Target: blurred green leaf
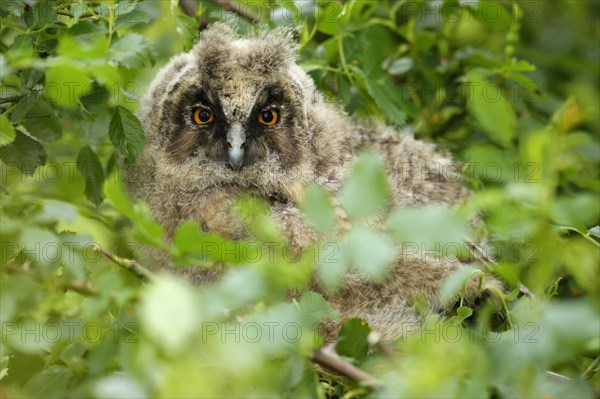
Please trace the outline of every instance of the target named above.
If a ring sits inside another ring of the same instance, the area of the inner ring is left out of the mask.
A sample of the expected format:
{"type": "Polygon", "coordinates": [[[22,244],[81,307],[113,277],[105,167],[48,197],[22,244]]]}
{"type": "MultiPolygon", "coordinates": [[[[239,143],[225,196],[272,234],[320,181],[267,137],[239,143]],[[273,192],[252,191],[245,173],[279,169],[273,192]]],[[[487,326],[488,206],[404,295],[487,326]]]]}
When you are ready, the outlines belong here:
{"type": "Polygon", "coordinates": [[[109,51],[110,58],[126,68],[136,68],[153,64],[156,55],[153,45],[148,39],[141,35],[133,33],[128,33],[112,44],[109,51]]]}
{"type": "Polygon", "coordinates": [[[148,289],[144,291],[141,300],[140,316],[144,332],[153,339],[159,345],[173,355],[185,349],[186,344],[193,336],[200,322],[197,300],[193,290],[182,282],[167,276],[155,280],[148,289]]]}
{"type": "Polygon", "coordinates": [[[344,254],[348,262],[371,280],[379,282],[384,281],[394,259],[394,247],[392,242],[388,236],[378,232],[361,228],[354,228],[348,235],[346,244],[343,248],[344,254]]]}
{"type": "Polygon", "coordinates": [[[325,232],[331,229],[335,223],[335,218],[334,209],[327,191],[321,187],[314,184],[312,184],[305,188],[305,196],[303,204],[303,211],[308,221],[317,227],[321,232],[325,232]]]}
{"type": "Polygon", "coordinates": [[[350,175],[345,181],[341,194],[343,205],[353,219],[357,220],[373,214],[383,207],[389,196],[389,191],[383,162],[379,156],[373,153],[364,153],[354,163],[350,175]]]}
{"type": "Polygon", "coordinates": [[[515,135],[516,119],[515,112],[511,105],[506,99],[501,88],[497,85],[487,80],[482,78],[480,72],[471,72],[466,75],[465,80],[469,83],[465,86],[468,94],[467,106],[472,115],[476,118],[480,125],[490,136],[494,140],[498,143],[507,146],[511,143],[515,135]]]}

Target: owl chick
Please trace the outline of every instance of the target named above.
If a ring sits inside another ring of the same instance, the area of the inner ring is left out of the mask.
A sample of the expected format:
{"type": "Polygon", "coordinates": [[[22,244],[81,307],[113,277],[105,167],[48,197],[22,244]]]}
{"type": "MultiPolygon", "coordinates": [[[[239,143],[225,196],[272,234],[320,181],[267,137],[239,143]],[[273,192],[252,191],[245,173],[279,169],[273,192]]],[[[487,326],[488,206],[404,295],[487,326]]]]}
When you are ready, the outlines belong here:
{"type": "MultiPolygon", "coordinates": [[[[147,146],[135,165],[122,165],[128,189],[138,198],[148,203],[155,218],[164,226],[167,240],[171,238],[177,226],[185,220],[197,220],[204,230],[218,233],[229,239],[241,239],[248,235],[235,210],[236,198],[241,194],[266,199],[271,205],[271,210],[289,244],[298,249],[307,248],[320,238],[302,216],[299,207],[302,187],[311,182],[321,185],[335,197],[356,154],[366,149],[375,150],[385,158],[392,198],[390,206],[398,207],[437,203],[456,204],[469,195],[458,177],[440,173],[440,166],[452,163],[448,157],[436,151],[432,146],[392,129],[362,125],[344,114],[337,106],[324,102],[311,79],[295,62],[296,46],[289,30],[278,30],[247,37],[239,37],[225,24],[215,24],[205,30],[191,51],[175,56],[156,76],[143,100],[139,114],[146,134],[147,146]]],[[[404,323],[416,321],[413,301],[418,297],[430,298],[432,304],[442,281],[450,272],[460,266],[457,260],[402,256],[392,267],[388,280],[382,284],[371,283],[359,274],[348,273],[339,292],[330,293],[315,280],[314,289],[321,292],[343,318],[362,317],[387,340],[397,337],[404,323]]],[[[219,271],[192,267],[182,269],[185,276],[196,284],[209,283],[219,278],[219,271]]],[[[169,256],[157,249],[150,249],[144,261],[155,268],[170,267],[169,256]]],[[[333,324],[325,336],[333,336],[337,327],[333,324]]]]}

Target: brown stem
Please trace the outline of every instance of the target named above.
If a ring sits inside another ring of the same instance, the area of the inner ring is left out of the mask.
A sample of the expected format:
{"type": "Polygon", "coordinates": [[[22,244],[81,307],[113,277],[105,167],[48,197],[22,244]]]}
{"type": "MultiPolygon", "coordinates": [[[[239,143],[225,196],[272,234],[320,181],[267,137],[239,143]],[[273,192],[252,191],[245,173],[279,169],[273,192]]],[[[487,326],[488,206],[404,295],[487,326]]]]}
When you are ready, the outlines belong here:
{"type": "MultiPolygon", "coordinates": [[[[57,288],[63,290],[68,290],[73,291],[86,296],[97,295],[98,291],[88,282],[82,283],[65,283],[57,279],[53,279],[52,284],[57,288]]],[[[43,281],[40,277],[27,268],[9,264],[4,266],[4,269],[10,273],[17,274],[24,274],[30,277],[36,281],[42,283],[43,281]]]]}
{"type": "Polygon", "coordinates": [[[260,22],[260,16],[252,14],[247,8],[243,6],[244,2],[225,0],[211,0],[216,4],[223,8],[224,10],[232,12],[240,16],[246,20],[251,23],[255,23],[260,22]]]}
{"type": "Polygon", "coordinates": [[[315,363],[328,368],[341,375],[349,378],[369,387],[376,387],[381,384],[379,380],[370,374],[341,359],[337,354],[329,352],[323,348],[319,348],[312,354],[312,359],[315,363]]]}
{"type": "Polygon", "coordinates": [[[151,281],[155,279],[155,275],[149,270],[135,261],[133,260],[122,258],[115,255],[104,250],[96,244],[95,251],[99,252],[118,266],[128,270],[144,281],[151,281]]]}
{"type": "Polygon", "coordinates": [[[179,5],[183,12],[187,15],[194,18],[196,17],[196,12],[197,8],[195,2],[192,0],[179,0],[179,5]]]}

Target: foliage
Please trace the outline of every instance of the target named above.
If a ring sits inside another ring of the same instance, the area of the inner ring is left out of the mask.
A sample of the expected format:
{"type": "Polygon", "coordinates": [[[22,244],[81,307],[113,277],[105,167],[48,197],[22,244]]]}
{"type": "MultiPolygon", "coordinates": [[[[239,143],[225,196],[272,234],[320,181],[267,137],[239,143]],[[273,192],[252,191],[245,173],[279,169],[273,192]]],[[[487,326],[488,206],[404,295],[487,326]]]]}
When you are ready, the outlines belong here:
{"type": "Polygon", "coordinates": [[[309,1],[199,2],[195,18],[182,13],[176,1],[47,1],[1,2],[0,108],[1,212],[0,392],[3,397],[238,397],[242,396],[381,397],[593,397],[599,387],[599,189],[598,4],[593,2],[489,1],[309,1]],[[303,212],[326,235],[332,234],[334,201],[341,201],[356,225],[340,243],[324,243],[303,254],[290,254],[261,203],[244,200],[239,204],[256,238],[252,241],[232,242],[202,232],[195,222],[181,224],[172,243],[162,242],[163,231],[144,204],[133,202],[124,191],[116,165],[118,157],[133,163],[145,145],[141,126],[134,114],[140,97],[157,70],[171,55],[190,48],[201,23],[220,20],[235,24],[240,33],[256,28],[249,18],[274,26],[295,26],[301,45],[299,64],[313,76],[320,90],[352,114],[398,126],[413,124],[417,137],[434,141],[464,162],[449,166],[448,173],[461,172],[475,195],[457,211],[430,208],[386,212],[382,207],[389,193],[378,157],[367,153],[359,158],[338,199],[331,199],[317,185],[307,187],[303,212]],[[409,325],[391,349],[377,341],[364,321],[354,319],[344,322],[339,350],[344,359],[375,375],[380,383],[371,389],[314,367],[309,357],[320,345],[319,322],[339,317],[321,296],[309,290],[289,301],[289,289],[303,289],[315,270],[329,287],[335,288],[342,273],[353,266],[377,281],[385,277],[393,252],[409,244],[430,253],[459,255],[474,265],[447,280],[440,298],[447,302],[458,296],[469,279],[480,278],[482,264],[506,282],[510,293],[497,292],[477,311],[463,303],[442,322],[429,314],[422,329],[409,325]],[[192,264],[207,268],[220,260],[232,265],[222,281],[212,287],[191,287],[171,276],[149,274],[136,261],[141,245],[159,246],[171,252],[177,265],[192,264]],[[464,227],[476,213],[485,221],[489,243],[482,248],[466,248],[462,241],[483,234],[464,227]],[[373,231],[367,221],[375,212],[383,216],[384,228],[373,231]],[[493,315],[498,305],[504,309],[505,319],[493,315]],[[518,295],[520,283],[533,295],[518,295]],[[549,370],[571,379],[548,377],[549,370]]]}

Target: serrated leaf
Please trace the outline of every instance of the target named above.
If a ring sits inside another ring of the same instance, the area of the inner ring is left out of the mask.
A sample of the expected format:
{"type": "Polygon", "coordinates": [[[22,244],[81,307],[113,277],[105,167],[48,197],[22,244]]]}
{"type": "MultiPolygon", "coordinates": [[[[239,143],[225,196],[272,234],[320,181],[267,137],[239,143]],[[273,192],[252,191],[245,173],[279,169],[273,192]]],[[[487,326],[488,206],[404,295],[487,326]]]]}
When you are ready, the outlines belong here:
{"type": "Polygon", "coordinates": [[[145,136],[140,122],[135,115],[125,108],[121,106],[117,106],[113,114],[109,127],[109,137],[113,145],[125,158],[126,164],[132,164],[143,151],[145,143],[145,136]]]}
{"type": "Polygon", "coordinates": [[[5,164],[15,166],[23,173],[31,176],[37,167],[45,164],[47,157],[46,153],[43,147],[39,142],[28,136],[22,133],[17,131],[14,141],[7,145],[0,147],[0,158],[5,164]]]}
{"type": "Polygon", "coordinates": [[[52,25],[56,22],[57,18],[57,14],[52,6],[46,2],[39,1],[35,3],[32,8],[31,12],[25,13],[25,20],[28,26],[35,30],[36,29],[41,29],[52,25]]]}
{"type": "Polygon", "coordinates": [[[103,200],[102,190],[105,177],[103,168],[100,159],[90,146],[85,146],[80,151],[77,158],[77,168],[83,176],[85,180],[85,192],[86,198],[97,206],[101,204],[103,200]]]}
{"type": "Polygon", "coordinates": [[[47,100],[43,98],[38,98],[36,103],[32,104],[24,117],[21,121],[22,125],[27,129],[28,133],[40,140],[46,142],[58,140],[62,134],[62,124],[60,120],[55,114],[53,108],[47,100]]]}
{"type": "Polygon", "coordinates": [[[336,351],[339,355],[353,358],[360,361],[367,355],[369,347],[368,341],[368,337],[371,331],[370,325],[360,318],[353,318],[348,320],[344,321],[339,333],[340,342],[336,346],[336,351]]]}
{"type": "Polygon", "coordinates": [[[327,191],[321,187],[315,184],[308,185],[304,192],[305,197],[302,206],[304,214],[309,222],[316,226],[319,231],[324,232],[328,231],[334,226],[335,218],[334,209],[327,191]]]}
{"type": "Polygon", "coordinates": [[[383,162],[379,156],[373,153],[365,153],[358,158],[354,164],[350,175],[346,180],[342,189],[342,201],[345,208],[351,217],[356,220],[373,214],[384,206],[389,196],[389,190],[387,182],[386,174],[383,162]]]}
{"type": "Polygon", "coordinates": [[[140,34],[130,33],[120,38],[119,40],[112,44],[108,54],[110,58],[126,68],[137,68],[139,67],[153,64],[155,57],[155,52],[153,44],[146,38],[140,34]]]}
{"type": "Polygon", "coordinates": [[[14,129],[10,120],[3,115],[0,115],[0,147],[11,143],[16,139],[16,133],[14,129]]]}

